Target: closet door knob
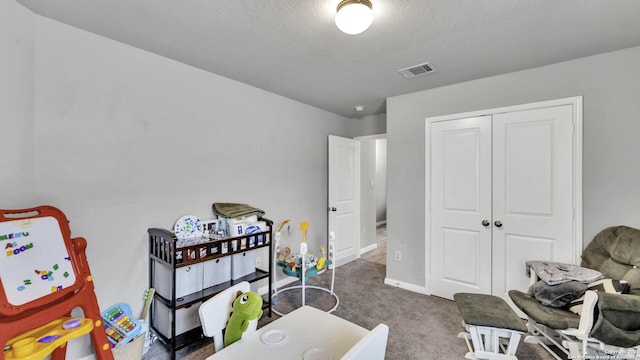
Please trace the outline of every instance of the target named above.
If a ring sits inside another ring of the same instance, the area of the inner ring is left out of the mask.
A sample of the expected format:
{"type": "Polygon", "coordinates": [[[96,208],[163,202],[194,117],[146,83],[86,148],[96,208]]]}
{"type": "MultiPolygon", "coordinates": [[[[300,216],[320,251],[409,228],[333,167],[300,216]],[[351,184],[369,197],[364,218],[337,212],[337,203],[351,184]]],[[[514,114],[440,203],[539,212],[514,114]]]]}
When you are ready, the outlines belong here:
{"type": "Polygon", "coordinates": [[[502,221],[496,220],[494,223],[495,226],[499,228],[502,227],[503,224],[500,222],[502,221]]]}
{"type": "Polygon", "coordinates": [[[482,220],[482,225],[486,227],[490,225],[490,221],[485,219],[486,220],[482,220]]]}

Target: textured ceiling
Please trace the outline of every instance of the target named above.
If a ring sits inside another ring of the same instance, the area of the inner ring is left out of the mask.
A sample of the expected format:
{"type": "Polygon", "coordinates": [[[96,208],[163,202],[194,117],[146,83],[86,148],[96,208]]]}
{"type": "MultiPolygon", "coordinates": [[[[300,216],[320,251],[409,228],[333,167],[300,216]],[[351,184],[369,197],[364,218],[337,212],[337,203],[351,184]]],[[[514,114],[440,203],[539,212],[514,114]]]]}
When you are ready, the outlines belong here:
{"type": "Polygon", "coordinates": [[[345,35],[336,28],[333,20],[338,0],[16,0],[36,13],[85,30],[230,78],[351,118],[384,113],[386,97],[549,64],[609,51],[640,45],[640,0],[372,0],[375,16],[372,26],[360,35],[345,35]],[[437,71],[426,76],[406,80],[396,70],[428,61],[437,71]],[[364,106],[364,112],[356,113],[353,108],[358,105],[364,106]]]}

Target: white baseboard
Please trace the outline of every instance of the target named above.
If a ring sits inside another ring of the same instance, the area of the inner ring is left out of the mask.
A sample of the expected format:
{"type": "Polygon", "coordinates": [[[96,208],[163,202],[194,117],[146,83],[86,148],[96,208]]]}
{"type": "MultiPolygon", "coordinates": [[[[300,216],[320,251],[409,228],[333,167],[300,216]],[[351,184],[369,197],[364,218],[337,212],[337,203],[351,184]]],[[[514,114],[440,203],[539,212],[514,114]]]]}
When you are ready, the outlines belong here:
{"type": "Polygon", "coordinates": [[[385,224],[388,222],[385,220],[380,221],[376,222],[376,226],[383,225],[381,224],[385,224]]]}
{"type": "Polygon", "coordinates": [[[374,250],[377,249],[378,245],[377,244],[373,244],[366,247],[360,249],[360,255],[362,255],[366,253],[374,250]]]}
{"type": "Polygon", "coordinates": [[[396,287],[417,293],[426,295],[430,295],[425,287],[417,286],[417,285],[404,282],[401,281],[388,278],[385,278],[384,284],[396,287]]]}
{"type": "MultiPolygon", "coordinates": [[[[284,279],[282,279],[275,284],[274,289],[277,288],[281,288],[285,286],[294,282],[298,281],[298,279],[294,277],[288,277],[284,279]]],[[[263,295],[268,293],[268,285],[266,286],[260,287],[258,290],[258,294],[263,295]]]]}

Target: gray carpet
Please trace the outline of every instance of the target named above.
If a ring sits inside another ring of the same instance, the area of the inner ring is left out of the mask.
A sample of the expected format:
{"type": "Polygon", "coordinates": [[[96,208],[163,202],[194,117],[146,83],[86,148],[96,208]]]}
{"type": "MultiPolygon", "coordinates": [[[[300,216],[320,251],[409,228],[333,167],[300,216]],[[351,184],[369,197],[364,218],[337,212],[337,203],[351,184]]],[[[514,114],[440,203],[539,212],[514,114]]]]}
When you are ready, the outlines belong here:
{"type": "MultiPolygon", "coordinates": [[[[360,259],[336,269],[335,290],[340,299],[340,304],[333,314],[346,319],[366,328],[371,329],[381,322],[387,324],[390,329],[386,356],[386,360],[437,359],[463,359],[468,350],[463,339],[457,338],[457,334],[462,330],[460,314],[454,302],[433,296],[427,296],[382,284],[385,277],[385,265],[360,259]]],[[[178,351],[177,359],[200,360],[214,352],[211,342],[205,341],[178,351]]],[[[285,314],[301,304],[301,295],[299,289],[278,293],[278,304],[274,307],[285,314]]],[[[541,347],[521,342],[517,354],[518,360],[553,360],[541,347]]],[[[330,309],[335,303],[333,296],[321,291],[307,289],[307,304],[322,309],[330,309]]],[[[143,359],[169,359],[169,355],[157,341],[143,359]]],[[[330,286],[330,271],[309,281],[309,285],[330,286]]],[[[264,316],[258,326],[263,326],[277,318],[275,315],[271,318],[264,316]]]]}
{"type": "MultiPolygon", "coordinates": [[[[340,303],[334,314],[366,328],[371,329],[381,322],[387,324],[390,329],[386,356],[386,360],[433,359],[463,359],[468,350],[463,339],[457,338],[457,334],[462,331],[462,319],[455,303],[452,301],[432,296],[427,296],[390,286],[384,285],[385,265],[360,259],[340,267],[336,270],[335,291],[340,299],[340,303]]],[[[553,360],[552,356],[545,352],[541,347],[521,342],[517,354],[519,360],[553,360]]],[[[315,290],[307,290],[307,304],[326,310],[331,308],[335,301],[329,294],[315,290]]],[[[278,295],[277,309],[284,313],[300,305],[300,290],[293,290],[278,295]]],[[[330,273],[310,280],[308,284],[330,286],[330,273]]]]}

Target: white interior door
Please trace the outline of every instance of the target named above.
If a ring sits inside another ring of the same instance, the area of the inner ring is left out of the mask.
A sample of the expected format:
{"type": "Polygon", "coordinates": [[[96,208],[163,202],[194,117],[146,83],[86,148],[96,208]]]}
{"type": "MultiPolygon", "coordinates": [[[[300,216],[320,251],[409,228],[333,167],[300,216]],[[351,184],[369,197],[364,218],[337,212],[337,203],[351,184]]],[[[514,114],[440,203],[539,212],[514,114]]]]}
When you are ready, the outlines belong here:
{"type": "Polygon", "coordinates": [[[524,265],[527,260],[545,260],[572,263],[574,251],[573,246],[573,128],[572,105],[545,108],[499,114],[493,116],[493,294],[507,298],[506,292],[511,289],[527,289],[528,283],[524,265]]]}
{"type": "Polygon", "coordinates": [[[456,292],[491,293],[491,116],[484,116],[441,122],[432,123],[431,160],[431,283],[432,294],[451,299],[456,292]]]}
{"type": "Polygon", "coordinates": [[[330,235],[335,234],[335,253],[337,264],[341,265],[359,258],[360,235],[360,143],[356,140],[330,135],[328,140],[329,144],[328,169],[329,178],[328,201],[328,230],[330,235]]]}

